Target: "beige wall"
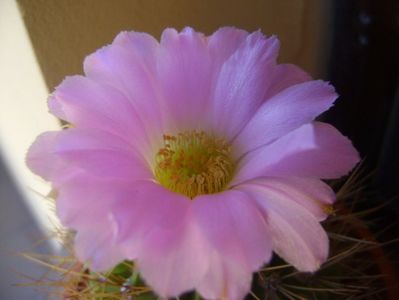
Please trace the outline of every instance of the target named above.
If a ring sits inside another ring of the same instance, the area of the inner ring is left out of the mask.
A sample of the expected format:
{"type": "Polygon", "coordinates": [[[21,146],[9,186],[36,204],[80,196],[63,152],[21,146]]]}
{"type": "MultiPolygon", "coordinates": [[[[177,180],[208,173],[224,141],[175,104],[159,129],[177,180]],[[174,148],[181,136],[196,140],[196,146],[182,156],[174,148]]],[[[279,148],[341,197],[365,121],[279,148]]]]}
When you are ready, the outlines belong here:
{"type": "Polygon", "coordinates": [[[82,61],[85,56],[103,45],[110,43],[115,35],[122,30],[132,30],[149,32],[158,38],[164,27],[174,27],[180,29],[185,26],[189,25],[208,34],[221,26],[232,25],[250,30],[260,29],[267,34],[277,34],[282,42],[281,61],[296,63],[317,77],[323,74],[328,39],[329,5],[327,0],[260,0],[236,1],[222,0],[218,1],[206,0],[61,0],[18,0],[20,8],[29,33],[41,68],[48,86],[50,90],[60,82],[65,75],[82,72],[82,61]]]}

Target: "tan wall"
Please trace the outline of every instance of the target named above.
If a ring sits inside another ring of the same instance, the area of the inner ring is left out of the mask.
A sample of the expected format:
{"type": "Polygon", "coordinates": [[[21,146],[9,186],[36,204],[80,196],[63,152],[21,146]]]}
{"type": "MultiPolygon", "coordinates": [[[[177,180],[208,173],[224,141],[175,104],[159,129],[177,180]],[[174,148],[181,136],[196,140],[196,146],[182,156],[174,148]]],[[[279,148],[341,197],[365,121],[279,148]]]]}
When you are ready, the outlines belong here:
{"type": "Polygon", "coordinates": [[[51,89],[59,83],[66,74],[82,73],[82,61],[85,56],[103,45],[110,43],[115,35],[122,30],[146,31],[158,37],[165,27],[174,27],[180,29],[187,25],[209,34],[220,26],[231,25],[252,31],[260,28],[265,34],[277,34],[282,42],[281,61],[296,63],[315,76],[323,75],[328,40],[329,0],[251,0],[247,1],[209,0],[111,0],[18,0],[19,4],[48,87],[51,89]]]}

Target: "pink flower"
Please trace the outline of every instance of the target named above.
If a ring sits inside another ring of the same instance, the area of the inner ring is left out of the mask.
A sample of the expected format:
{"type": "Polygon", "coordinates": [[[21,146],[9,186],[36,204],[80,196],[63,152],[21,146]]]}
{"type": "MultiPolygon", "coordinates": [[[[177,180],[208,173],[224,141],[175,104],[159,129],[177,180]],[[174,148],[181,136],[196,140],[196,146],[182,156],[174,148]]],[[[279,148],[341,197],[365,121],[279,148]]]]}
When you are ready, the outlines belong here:
{"type": "Polygon", "coordinates": [[[348,173],[360,159],[351,142],[331,126],[313,119],[331,107],[337,96],[332,86],[320,80],[312,80],[305,72],[293,65],[276,63],[280,41],[275,37],[266,38],[260,31],[252,33],[232,28],[221,28],[208,37],[187,27],[180,34],[173,29],[163,31],[160,43],[145,33],[121,32],[112,43],[87,57],[84,63],[85,76],[67,77],[50,97],[49,108],[54,115],[73,124],[72,128],[57,132],[48,132],[40,135],[29,150],[27,162],[33,171],[52,183],[58,194],[56,207],[58,215],[64,225],[77,231],[75,248],[79,259],[90,263],[94,270],[106,270],[125,258],[135,260],[143,277],[161,297],[176,296],[193,288],[208,299],[242,299],[249,291],[253,272],[269,261],[273,251],[301,271],[315,272],[328,256],[328,237],[319,223],[327,217],[327,209],[334,201],[334,192],[319,179],[337,178],[348,173]]]}

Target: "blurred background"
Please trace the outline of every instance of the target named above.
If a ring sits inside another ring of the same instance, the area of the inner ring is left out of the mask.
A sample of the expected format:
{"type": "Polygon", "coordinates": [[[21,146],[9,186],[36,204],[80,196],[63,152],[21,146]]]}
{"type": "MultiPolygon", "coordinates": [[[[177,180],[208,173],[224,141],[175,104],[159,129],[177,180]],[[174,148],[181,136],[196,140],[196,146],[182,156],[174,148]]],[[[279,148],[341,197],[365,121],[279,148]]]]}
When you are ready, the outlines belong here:
{"type": "MultiPolygon", "coordinates": [[[[251,0],[247,1],[209,0],[114,0],[0,0],[0,251],[0,299],[45,299],[44,295],[32,289],[11,286],[11,284],[27,281],[20,274],[38,277],[45,270],[16,256],[19,251],[31,252],[36,242],[50,233],[52,226],[51,210],[43,198],[49,191],[49,186],[26,169],[24,159],[28,147],[40,132],[59,128],[59,122],[48,114],[46,104],[47,95],[68,75],[82,73],[83,58],[104,45],[111,43],[116,34],[123,30],[145,31],[158,38],[165,27],[181,29],[186,25],[210,35],[220,26],[233,26],[252,31],[260,29],[267,35],[277,34],[281,41],[280,62],[298,64],[314,77],[331,81],[341,96],[335,105],[323,118],[332,123],[351,139],[365,160],[363,164],[367,174],[371,174],[367,183],[377,203],[390,203],[379,213],[383,215],[375,225],[376,230],[394,225],[399,215],[399,204],[393,197],[399,194],[399,96],[398,74],[399,58],[399,2],[395,0],[361,0],[357,1],[337,0],[251,0]]],[[[40,251],[47,253],[60,251],[58,245],[50,242],[40,243],[40,251]]],[[[382,236],[382,240],[394,239],[397,231],[390,229],[382,236]]],[[[396,251],[392,245],[386,251],[396,251]]]]}

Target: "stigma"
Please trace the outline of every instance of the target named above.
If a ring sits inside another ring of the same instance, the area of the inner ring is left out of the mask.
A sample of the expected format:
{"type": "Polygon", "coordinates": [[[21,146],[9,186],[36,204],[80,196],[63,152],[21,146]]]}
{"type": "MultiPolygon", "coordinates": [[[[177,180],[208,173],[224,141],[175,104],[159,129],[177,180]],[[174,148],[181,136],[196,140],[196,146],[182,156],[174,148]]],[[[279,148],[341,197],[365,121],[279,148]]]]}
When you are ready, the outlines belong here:
{"type": "Polygon", "coordinates": [[[159,183],[170,190],[184,195],[192,199],[201,194],[209,194],[221,192],[226,188],[232,177],[234,170],[234,164],[232,159],[230,146],[223,140],[209,135],[202,131],[191,131],[180,133],[176,135],[163,135],[163,146],[157,153],[155,159],[154,176],[159,183]]]}

